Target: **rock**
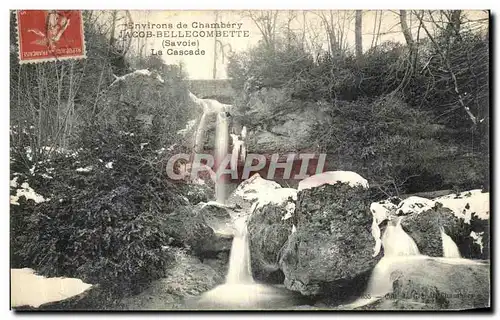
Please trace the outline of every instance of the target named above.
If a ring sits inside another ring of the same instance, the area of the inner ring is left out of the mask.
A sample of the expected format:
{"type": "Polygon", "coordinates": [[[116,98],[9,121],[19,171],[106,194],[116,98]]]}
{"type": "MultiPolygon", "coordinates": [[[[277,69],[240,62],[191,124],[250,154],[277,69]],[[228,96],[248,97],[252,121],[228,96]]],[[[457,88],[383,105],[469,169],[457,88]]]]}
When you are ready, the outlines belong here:
{"type": "Polygon", "coordinates": [[[284,279],[283,275],[279,267],[279,257],[282,249],[292,231],[292,217],[295,206],[295,201],[290,197],[289,201],[285,201],[281,204],[268,204],[257,208],[249,218],[248,226],[248,230],[250,237],[250,247],[252,270],[253,275],[256,280],[271,283],[282,283],[284,279]]]}
{"type": "Polygon", "coordinates": [[[183,250],[175,249],[175,260],[172,266],[167,267],[165,278],[153,281],[144,291],[137,295],[130,297],[121,300],[122,309],[127,310],[160,310],[183,309],[185,306],[185,301],[193,298],[207,291],[224,282],[224,275],[219,273],[208,265],[201,262],[198,258],[188,255],[183,250]]]}
{"type": "Polygon", "coordinates": [[[196,206],[197,210],[197,216],[201,217],[209,227],[211,227],[215,233],[219,235],[228,236],[231,238],[234,233],[233,221],[228,208],[214,201],[204,203],[200,203],[196,206]]]}
{"type": "Polygon", "coordinates": [[[212,228],[208,226],[202,217],[198,215],[195,208],[190,206],[185,206],[177,209],[176,211],[165,217],[162,227],[165,233],[172,237],[174,244],[182,245],[192,250],[196,254],[201,255],[208,251],[214,251],[214,244],[216,240],[215,234],[212,228]]]}
{"type": "Polygon", "coordinates": [[[365,295],[376,299],[375,295],[380,295],[382,298],[372,303],[354,308],[364,310],[459,310],[479,308],[485,308],[490,306],[490,264],[463,259],[453,259],[421,257],[411,258],[405,257],[399,259],[381,260],[373,273],[378,272],[375,287],[378,287],[380,291],[374,293],[368,292],[365,295]]]}
{"type": "Polygon", "coordinates": [[[203,259],[203,263],[209,266],[217,272],[218,274],[226,276],[227,275],[229,259],[229,251],[224,251],[217,253],[216,257],[205,259],[203,259]]]}
{"type": "Polygon", "coordinates": [[[467,258],[478,257],[479,247],[470,236],[471,230],[471,225],[464,223],[464,219],[458,219],[451,210],[438,205],[430,209],[416,214],[412,214],[403,218],[401,224],[403,228],[413,239],[416,243],[421,254],[436,257],[443,257],[443,242],[441,234],[440,227],[443,227],[444,231],[457,245],[462,256],[467,258]]]}
{"type": "Polygon", "coordinates": [[[253,205],[260,199],[272,199],[278,189],[282,189],[280,185],[276,182],[264,179],[257,173],[246,180],[239,184],[237,188],[230,195],[227,200],[228,206],[230,206],[236,215],[246,215],[250,213],[253,205]]]}
{"type": "Polygon", "coordinates": [[[455,194],[451,194],[433,199],[433,201],[441,203],[443,207],[448,208],[460,219],[464,219],[465,224],[470,222],[474,216],[480,220],[489,220],[489,202],[490,194],[487,192],[483,192],[479,189],[477,189],[455,194]]]}
{"type": "MultiPolygon", "coordinates": [[[[455,194],[451,194],[433,199],[434,202],[439,204],[446,208],[450,209],[457,218],[465,224],[470,225],[470,234],[461,234],[462,238],[456,241],[463,256],[472,258],[483,259],[489,259],[490,243],[489,200],[490,194],[477,189],[455,194]]],[[[466,227],[462,233],[468,232],[469,230],[466,227]]]]}
{"type": "Polygon", "coordinates": [[[352,187],[360,186],[364,188],[369,188],[368,181],[358,174],[354,172],[350,171],[328,171],[318,174],[314,175],[304,179],[299,182],[298,190],[300,191],[305,189],[309,189],[321,186],[325,184],[336,184],[337,182],[341,182],[349,184],[352,187]]]}
{"type": "Polygon", "coordinates": [[[396,214],[397,204],[399,203],[397,198],[390,198],[392,199],[382,200],[377,202],[373,202],[370,206],[370,211],[375,219],[377,224],[379,224],[383,221],[396,214]]]}
{"type": "Polygon", "coordinates": [[[403,227],[417,243],[421,253],[433,256],[443,256],[442,243],[439,226],[443,226],[445,232],[457,245],[462,256],[467,258],[484,259],[489,259],[489,193],[484,193],[479,190],[472,190],[461,193],[445,195],[431,200],[412,196],[401,202],[396,210],[398,215],[409,215],[402,222],[403,227]]]}
{"type": "Polygon", "coordinates": [[[430,209],[434,206],[434,202],[432,200],[416,196],[412,196],[407,198],[400,202],[396,209],[397,215],[403,215],[416,214],[430,209]]]}
{"type": "Polygon", "coordinates": [[[324,111],[329,107],[323,103],[306,102],[291,98],[290,94],[284,90],[271,88],[271,89],[264,88],[249,95],[249,100],[246,107],[249,109],[245,112],[245,117],[251,117],[256,125],[249,130],[248,141],[249,150],[258,153],[266,153],[298,151],[309,148],[313,142],[311,138],[313,129],[318,125],[326,123],[329,119],[328,114],[324,111]],[[278,109],[278,105],[286,106],[286,110],[282,108],[276,112],[272,112],[273,108],[278,109]]]}
{"type": "Polygon", "coordinates": [[[366,276],[376,264],[380,256],[372,257],[375,244],[375,240],[371,233],[371,228],[373,220],[369,210],[369,198],[368,191],[361,187],[353,188],[344,183],[338,183],[334,185],[324,185],[320,187],[301,191],[298,196],[297,206],[293,223],[296,225],[296,232],[291,234],[280,259],[280,265],[285,276],[285,286],[289,289],[300,292],[305,295],[330,294],[339,287],[348,288],[350,283],[358,282],[357,280],[366,276]]]}
{"type": "Polygon", "coordinates": [[[250,244],[251,261],[253,276],[258,280],[274,283],[282,283],[283,279],[282,273],[279,270],[279,254],[289,235],[292,231],[292,216],[295,209],[295,201],[297,198],[297,190],[290,188],[283,188],[276,182],[261,178],[259,174],[255,174],[240,184],[231,195],[228,200],[231,206],[236,206],[240,208],[238,215],[242,216],[249,215],[248,222],[248,229],[250,244]]]}
{"type": "Polygon", "coordinates": [[[185,189],[186,189],[183,193],[184,196],[188,199],[189,203],[195,205],[201,202],[207,202],[211,199],[213,199],[214,195],[213,189],[207,185],[203,185],[192,183],[188,184],[186,184],[185,189]]]}

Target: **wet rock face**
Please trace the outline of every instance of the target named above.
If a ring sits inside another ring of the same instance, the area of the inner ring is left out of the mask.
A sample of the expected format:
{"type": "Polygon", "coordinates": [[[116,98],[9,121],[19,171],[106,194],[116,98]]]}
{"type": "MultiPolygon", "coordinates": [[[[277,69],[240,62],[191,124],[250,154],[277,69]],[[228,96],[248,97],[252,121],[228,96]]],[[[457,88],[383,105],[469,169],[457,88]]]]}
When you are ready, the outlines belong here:
{"type": "Polygon", "coordinates": [[[371,227],[373,219],[369,209],[370,203],[368,191],[360,187],[353,188],[346,184],[338,183],[334,185],[327,185],[299,192],[295,216],[292,222],[296,225],[296,232],[292,233],[283,251],[280,265],[286,278],[284,283],[287,288],[300,292],[305,295],[326,294],[338,287],[340,283],[352,281],[372,270],[381,256],[372,257],[375,241],[371,233],[371,227]]]}
{"type": "Polygon", "coordinates": [[[388,293],[380,300],[373,304],[364,306],[359,309],[368,310],[458,310],[478,308],[485,308],[490,306],[490,282],[489,278],[490,267],[489,263],[474,263],[468,262],[448,264],[445,260],[421,259],[395,266],[391,269],[393,277],[392,292],[388,293]]]}
{"type": "Polygon", "coordinates": [[[431,209],[415,214],[411,214],[403,219],[401,223],[403,228],[413,239],[416,243],[421,254],[436,257],[443,257],[443,245],[440,230],[441,225],[445,232],[458,246],[461,256],[467,258],[478,258],[481,254],[479,245],[474,243],[474,239],[470,236],[472,229],[471,225],[464,222],[464,219],[460,219],[449,209],[437,204],[431,209]]]}
{"type": "MultiPolygon", "coordinates": [[[[287,216],[287,203],[281,204],[269,204],[257,209],[249,218],[248,227],[250,238],[250,246],[252,269],[253,276],[256,280],[268,283],[282,283],[284,279],[282,273],[279,269],[279,259],[282,249],[285,245],[292,229],[292,218],[287,216]]],[[[291,199],[289,203],[295,203],[291,199]]]]}

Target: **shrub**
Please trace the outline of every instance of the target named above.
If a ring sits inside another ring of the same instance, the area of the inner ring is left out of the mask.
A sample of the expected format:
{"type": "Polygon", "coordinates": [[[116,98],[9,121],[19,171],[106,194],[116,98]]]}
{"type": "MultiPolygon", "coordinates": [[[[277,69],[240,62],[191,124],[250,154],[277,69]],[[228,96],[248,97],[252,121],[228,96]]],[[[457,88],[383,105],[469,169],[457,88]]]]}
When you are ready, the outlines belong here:
{"type": "Polygon", "coordinates": [[[180,151],[175,146],[178,141],[176,131],[184,126],[189,107],[186,98],[187,92],[180,81],[175,88],[174,82],[165,77],[163,84],[151,77],[142,77],[130,83],[117,84],[138,90],[111,89],[101,99],[99,105],[102,111],[96,121],[79,125],[77,137],[69,150],[55,147],[51,154],[39,159],[28,156],[18,157],[19,153],[13,153],[11,160],[11,179],[16,175],[19,184],[26,182],[39,194],[51,200],[36,204],[31,200],[19,199],[19,205],[11,205],[11,267],[31,267],[42,275],[51,276],[77,277],[88,283],[99,284],[101,292],[95,302],[102,298],[108,303],[117,296],[137,292],[152,280],[162,276],[171,261],[168,245],[171,237],[164,228],[167,216],[176,208],[189,202],[183,196],[190,190],[180,183],[175,183],[168,179],[165,168],[169,156],[180,151]],[[151,123],[146,123],[140,113],[151,116],[151,123]]]}

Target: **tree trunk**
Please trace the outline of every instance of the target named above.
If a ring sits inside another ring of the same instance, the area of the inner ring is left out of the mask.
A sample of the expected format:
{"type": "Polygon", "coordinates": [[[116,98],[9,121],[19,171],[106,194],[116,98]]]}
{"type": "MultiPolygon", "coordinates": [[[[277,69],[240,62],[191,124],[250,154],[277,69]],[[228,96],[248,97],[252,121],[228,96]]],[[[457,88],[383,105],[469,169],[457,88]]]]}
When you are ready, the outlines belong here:
{"type": "Polygon", "coordinates": [[[363,53],[362,48],[362,10],[356,10],[355,25],[355,43],[356,57],[361,57],[363,53]]]}
{"type": "Polygon", "coordinates": [[[409,47],[411,51],[413,48],[414,43],[412,35],[407,23],[407,15],[406,10],[400,10],[400,18],[401,28],[407,44],[409,47]]]}
{"type": "MultiPolygon", "coordinates": [[[[217,61],[218,57],[217,52],[217,38],[215,35],[214,40],[214,52],[213,65],[213,69],[212,71],[213,75],[213,79],[216,79],[217,73],[217,61]]],[[[218,21],[218,13],[216,10],[215,15],[215,23],[219,22],[218,21]]]]}

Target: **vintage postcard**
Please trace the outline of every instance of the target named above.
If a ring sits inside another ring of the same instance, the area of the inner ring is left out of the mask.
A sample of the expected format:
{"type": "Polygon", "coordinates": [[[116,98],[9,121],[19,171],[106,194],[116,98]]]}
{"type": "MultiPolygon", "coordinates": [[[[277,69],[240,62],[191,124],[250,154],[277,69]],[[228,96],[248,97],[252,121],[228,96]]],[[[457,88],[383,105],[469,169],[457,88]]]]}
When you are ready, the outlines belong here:
{"type": "Polygon", "coordinates": [[[490,12],[477,10],[394,10],[266,10],[254,11],[12,10],[10,16],[10,308],[16,311],[76,310],[155,311],[250,310],[284,311],[491,310],[490,221],[490,12]]]}

